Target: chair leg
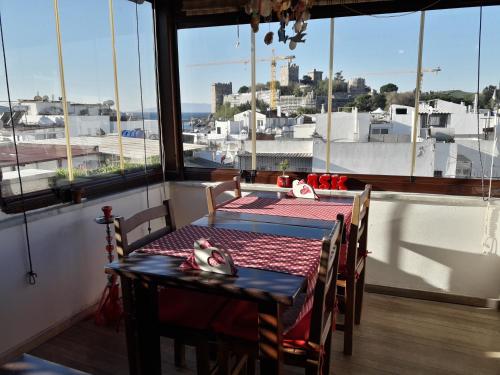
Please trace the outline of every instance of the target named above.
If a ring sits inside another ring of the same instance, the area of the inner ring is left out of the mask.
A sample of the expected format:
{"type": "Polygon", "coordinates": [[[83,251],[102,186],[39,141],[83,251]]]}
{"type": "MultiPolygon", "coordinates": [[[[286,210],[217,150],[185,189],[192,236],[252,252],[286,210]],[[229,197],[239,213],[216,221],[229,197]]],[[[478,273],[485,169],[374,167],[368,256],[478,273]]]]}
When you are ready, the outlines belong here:
{"type": "Polygon", "coordinates": [[[345,311],[344,334],[344,354],[348,355],[352,355],[353,339],[354,317],[355,298],[356,280],[354,275],[350,275],[347,279],[346,292],[345,311]]]}
{"type": "Polygon", "coordinates": [[[365,269],[364,267],[356,283],[356,290],[355,311],[355,324],[358,325],[360,324],[361,320],[362,311],[363,299],[365,283],[365,269]]]}
{"type": "Polygon", "coordinates": [[[256,373],[256,361],[257,359],[253,356],[249,356],[246,367],[246,374],[249,375],[255,375],[256,373]]]}
{"type": "Polygon", "coordinates": [[[321,375],[326,375],[330,374],[331,359],[332,339],[332,332],[330,329],[330,331],[325,342],[324,351],[324,356],[322,366],[320,369],[321,371],[321,375]]]}
{"type": "Polygon", "coordinates": [[[211,373],[210,368],[210,353],[209,342],[202,340],[196,344],[196,356],[197,374],[202,375],[208,375],[211,373]]]}
{"type": "Polygon", "coordinates": [[[175,366],[179,368],[183,368],[186,367],[185,346],[182,340],[177,338],[175,339],[174,340],[174,360],[175,366]]]}
{"type": "Polygon", "coordinates": [[[218,345],[217,350],[217,375],[228,375],[231,373],[229,357],[229,351],[222,345],[218,345]]]}

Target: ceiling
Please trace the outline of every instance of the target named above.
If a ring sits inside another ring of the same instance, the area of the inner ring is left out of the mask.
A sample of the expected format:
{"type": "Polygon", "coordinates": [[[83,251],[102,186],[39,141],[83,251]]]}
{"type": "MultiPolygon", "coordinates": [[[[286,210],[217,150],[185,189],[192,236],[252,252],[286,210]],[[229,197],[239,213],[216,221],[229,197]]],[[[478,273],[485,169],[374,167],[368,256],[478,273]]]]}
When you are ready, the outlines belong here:
{"type": "MultiPolygon", "coordinates": [[[[477,6],[500,5],[500,0],[313,0],[313,6],[311,10],[311,18],[315,19],[322,18],[340,17],[373,14],[404,12],[477,6]]],[[[185,28],[236,24],[249,22],[249,17],[242,8],[249,0],[148,0],[159,4],[174,3],[176,14],[176,20],[179,28],[185,28]]]]}

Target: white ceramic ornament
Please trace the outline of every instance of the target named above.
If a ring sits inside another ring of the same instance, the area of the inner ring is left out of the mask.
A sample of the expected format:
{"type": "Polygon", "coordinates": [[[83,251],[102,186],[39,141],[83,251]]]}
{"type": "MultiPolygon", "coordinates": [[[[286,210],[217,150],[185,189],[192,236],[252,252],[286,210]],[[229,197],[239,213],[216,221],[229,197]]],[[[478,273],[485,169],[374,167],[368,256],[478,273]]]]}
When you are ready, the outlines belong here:
{"type": "Polygon", "coordinates": [[[316,193],[315,192],[313,187],[304,182],[304,180],[294,180],[292,184],[292,189],[293,195],[297,198],[315,199],[319,199],[316,193]]]}
{"type": "Polygon", "coordinates": [[[196,263],[201,270],[216,273],[230,275],[235,275],[236,271],[232,257],[226,250],[213,247],[207,240],[202,238],[194,242],[194,259],[196,263]]]}

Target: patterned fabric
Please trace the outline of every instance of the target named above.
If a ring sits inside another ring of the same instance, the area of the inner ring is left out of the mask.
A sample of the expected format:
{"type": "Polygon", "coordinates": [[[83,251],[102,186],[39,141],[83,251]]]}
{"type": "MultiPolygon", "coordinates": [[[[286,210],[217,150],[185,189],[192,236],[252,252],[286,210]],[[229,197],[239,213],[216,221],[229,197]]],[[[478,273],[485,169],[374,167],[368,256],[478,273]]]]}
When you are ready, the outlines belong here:
{"type": "Polygon", "coordinates": [[[347,204],[343,202],[325,201],[319,200],[292,198],[288,199],[268,198],[252,196],[246,196],[233,201],[219,208],[217,210],[253,214],[261,214],[290,217],[309,219],[314,219],[332,221],[336,220],[337,214],[344,214],[347,225],[350,225],[352,213],[352,204],[347,204]]]}
{"type": "Polygon", "coordinates": [[[222,248],[230,252],[236,266],[282,272],[307,278],[307,297],[302,309],[297,318],[297,322],[312,308],[314,289],[317,277],[322,241],[318,240],[290,237],[233,230],[189,225],[169,234],[141,248],[138,252],[150,254],[174,256],[186,258],[192,253],[194,241],[200,238],[206,238],[217,247],[222,248]]]}
{"type": "MultiPolygon", "coordinates": [[[[346,231],[345,235],[347,240],[349,239],[349,233],[352,216],[352,204],[341,202],[291,198],[289,199],[267,198],[252,196],[248,196],[237,199],[217,209],[219,210],[233,212],[238,212],[252,214],[261,214],[310,219],[315,219],[331,221],[336,220],[338,214],[343,214],[346,231]]],[[[347,261],[347,244],[343,244],[341,248],[339,263],[339,272],[344,274],[347,261]]]]}

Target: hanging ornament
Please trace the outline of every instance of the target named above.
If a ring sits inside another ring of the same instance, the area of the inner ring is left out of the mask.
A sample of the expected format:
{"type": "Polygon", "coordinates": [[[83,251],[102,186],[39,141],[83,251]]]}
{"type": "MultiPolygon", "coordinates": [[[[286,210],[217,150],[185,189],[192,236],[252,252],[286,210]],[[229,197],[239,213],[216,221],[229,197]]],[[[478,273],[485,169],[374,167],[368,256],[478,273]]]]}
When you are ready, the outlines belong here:
{"type": "MultiPolygon", "coordinates": [[[[297,43],[304,43],[305,30],[307,29],[307,25],[306,21],[310,19],[311,15],[309,10],[312,6],[313,0],[249,0],[244,7],[247,14],[251,15],[250,25],[254,33],[259,31],[260,17],[263,17],[269,21],[273,16],[273,11],[280,23],[280,27],[277,32],[279,42],[285,43],[290,40],[290,49],[296,48],[297,43]],[[286,28],[290,20],[295,21],[292,29],[295,34],[292,38],[286,35],[286,28]]],[[[273,42],[274,33],[270,31],[264,36],[264,42],[268,45],[273,42]]]]}
{"type": "Polygon", "coordinates": [[[270,45],[273,41],[273,37],[274,33],[271,31],[267,33],[266,34],[264,38],[264,41],[266,45],[270,45]]]}
{"type": "Polygon", "coordinates": [[[240,41],[239,28],[239,24],[237,24],[237,39],[235,47],[238,48],[240,45],[240,41]]]}
{"type": "Polygon", "coordinates": [[[251,17],[250,24],[251,22],[251,27],[254,33],[257,33],[259,30],[260,19],[260,15],[257,13],[253,13],[251,17]]]}
{"type": "Polygon", "coordinates": [[[260,14],[261,16],[266,18],[272,15],[272,5],[270,0],[262,0],[261,3],[260,14]]]}
{"type": "Polygon", "coordinates": [[[278,31],[278,35],[279,41],[280,42],[286,43],[288,36],[286,34],[285,27],[284,23],[282,23],[278,31]]]}

